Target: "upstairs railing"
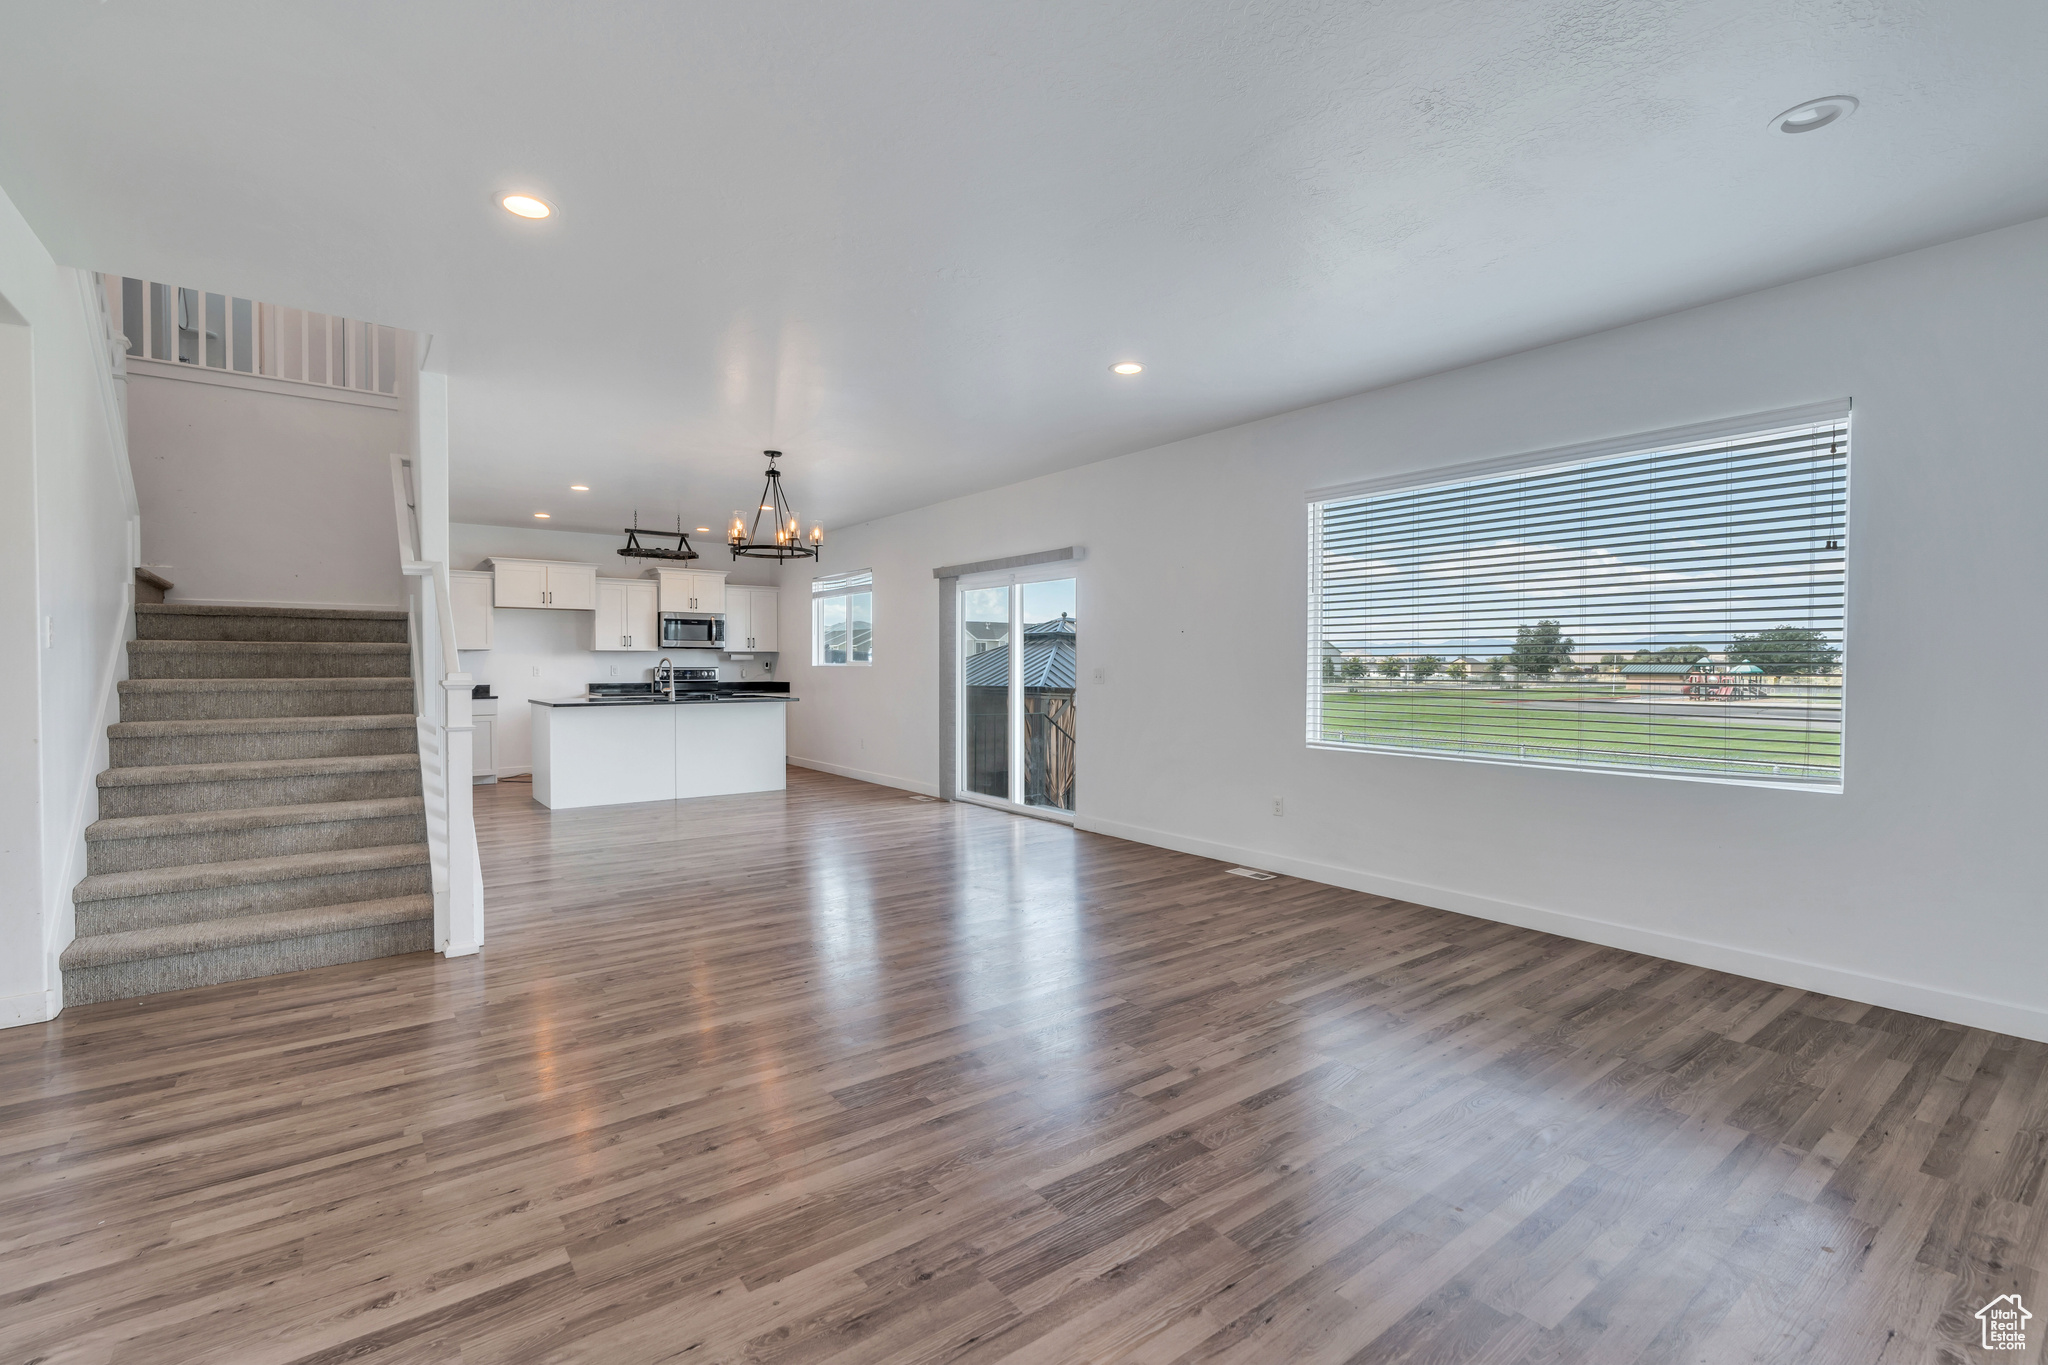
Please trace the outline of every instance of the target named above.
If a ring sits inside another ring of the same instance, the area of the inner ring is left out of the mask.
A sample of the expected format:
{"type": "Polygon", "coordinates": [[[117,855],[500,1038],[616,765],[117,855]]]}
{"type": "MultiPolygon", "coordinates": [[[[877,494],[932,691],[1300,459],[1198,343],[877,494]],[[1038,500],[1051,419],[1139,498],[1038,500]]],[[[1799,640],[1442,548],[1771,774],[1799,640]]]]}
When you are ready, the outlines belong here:
{"type": "Polygon", "coordinates": [[[404,329],[207,291],[127,277],[106,276],[109,311],[127,337],[128,358],[287,381],[398,398],[406,379],[412,339],[404,329]]]}
{"type": "Polygon", "coordinates": [[[449,574],[445,562],[421,560],[417,502],[410,461],[394,453],[391,465],[401,567],[406,587],[417,728],[434,895],[436,947],[447,957],[475,953],[483,944],[483,895],[473,811],[471,678],[458,667],[449,574]]]}

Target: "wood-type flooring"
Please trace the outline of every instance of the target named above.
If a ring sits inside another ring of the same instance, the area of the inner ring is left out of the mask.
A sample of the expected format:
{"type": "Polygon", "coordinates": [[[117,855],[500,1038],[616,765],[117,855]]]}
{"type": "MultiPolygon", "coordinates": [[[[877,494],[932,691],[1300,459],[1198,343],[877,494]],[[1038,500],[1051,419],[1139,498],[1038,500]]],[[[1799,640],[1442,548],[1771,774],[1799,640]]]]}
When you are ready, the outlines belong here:
{"type": "Polygon", "coordinates": [[[466,961],[417,954],[78,1009],[0,1038],[0,1364],[428,1365],[455,1361],[828,1365],[1005,1362],[1169,1364],[1775,1362],[1882,1365],[2040,1358],[2048,1046],[1288,878],[1249,882],[1218,863],[795,769],[788,793],[548,813],[518,784],[478,790],[490,944],[466,961]],[[1974,1312],[2006,1292],[2034,1306],[2031,1350],[1987,1356],[1974,1312]]]}

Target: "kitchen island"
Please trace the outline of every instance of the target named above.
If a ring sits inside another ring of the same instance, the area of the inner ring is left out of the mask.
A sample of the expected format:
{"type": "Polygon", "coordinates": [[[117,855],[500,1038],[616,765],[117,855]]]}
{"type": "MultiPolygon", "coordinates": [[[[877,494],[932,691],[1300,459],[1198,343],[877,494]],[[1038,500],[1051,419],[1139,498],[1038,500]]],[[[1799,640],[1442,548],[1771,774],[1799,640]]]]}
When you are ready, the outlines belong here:
{"type": "Polygon", "coordinates": [[[778,790],[786,787],[786,706],[795,699],[786,694],[737,692],[712,695],[609,697],[574,696],[550,700],[531,699],[534,796],[542,805],[555,809],[778,790]]]}

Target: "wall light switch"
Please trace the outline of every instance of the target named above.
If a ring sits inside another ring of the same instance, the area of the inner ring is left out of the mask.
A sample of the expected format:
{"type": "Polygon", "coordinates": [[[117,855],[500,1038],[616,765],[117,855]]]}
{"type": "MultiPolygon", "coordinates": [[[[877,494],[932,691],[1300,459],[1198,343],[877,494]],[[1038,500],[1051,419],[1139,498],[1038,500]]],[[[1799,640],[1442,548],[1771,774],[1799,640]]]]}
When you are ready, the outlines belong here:
{"type": "Polygon", "coordinates": [[[537,665],[532,667],[532,676],[536,678],[540,676],[541,669],[537,665]]]}

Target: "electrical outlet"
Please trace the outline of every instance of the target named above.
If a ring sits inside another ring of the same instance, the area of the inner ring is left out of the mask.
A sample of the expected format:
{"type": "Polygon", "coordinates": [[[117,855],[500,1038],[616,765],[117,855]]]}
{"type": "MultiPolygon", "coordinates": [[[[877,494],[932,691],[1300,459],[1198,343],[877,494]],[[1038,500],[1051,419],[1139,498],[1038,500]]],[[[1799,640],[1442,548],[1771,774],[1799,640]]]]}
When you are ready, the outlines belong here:
{"type": "Polygon", "coordinates": [[[533,677],[539,678],[541,671],[538,665],[532,667],[531,672],[533,677]]]}
{"type": "Polygon", "coordinates": [[[1276,817],[1284,817],[1285,811],[1284,802],[1284,798],[1280,797],[1274,797],[1272,801],[1272,814],[1276,817]]]}
{"type": "Polygon", "coordinates": [[[1093,671],[1093,678],[1095,683],[1100,684],[1105,684],[1107,679],[1107,672],[1106,667],[1097,666],[1093,671]]]}

